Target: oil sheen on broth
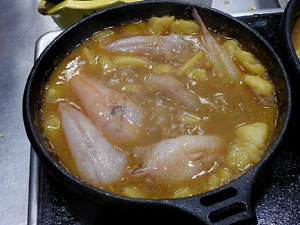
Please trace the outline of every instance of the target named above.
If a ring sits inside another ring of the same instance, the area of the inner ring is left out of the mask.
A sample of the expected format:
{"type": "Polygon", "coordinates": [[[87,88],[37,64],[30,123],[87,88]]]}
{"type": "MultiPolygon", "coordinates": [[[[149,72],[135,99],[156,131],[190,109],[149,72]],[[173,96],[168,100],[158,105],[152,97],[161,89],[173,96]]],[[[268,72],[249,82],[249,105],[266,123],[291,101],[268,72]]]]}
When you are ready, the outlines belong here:
{"type": "Polygon", "coordinates": [[[67,56],[62,61],[52,73],[45,87],[41,112],[44,132],[62,165],[71,173],[88,183],[104,190],[130,197],[159,199],[184,197],[205,192],[220,187],[243,174],[260,161],[268,147],[268,139],[272,134],[276,123],[277,109],[274,87],[265,68],[252,53],[245,51],[237,41],[217,34],[207,29],[201,19],[196,15],[194,20],[177,19],[172,16],[154,17],[144,21],[138,21],[102,30],[92,36],[67,56]]]}

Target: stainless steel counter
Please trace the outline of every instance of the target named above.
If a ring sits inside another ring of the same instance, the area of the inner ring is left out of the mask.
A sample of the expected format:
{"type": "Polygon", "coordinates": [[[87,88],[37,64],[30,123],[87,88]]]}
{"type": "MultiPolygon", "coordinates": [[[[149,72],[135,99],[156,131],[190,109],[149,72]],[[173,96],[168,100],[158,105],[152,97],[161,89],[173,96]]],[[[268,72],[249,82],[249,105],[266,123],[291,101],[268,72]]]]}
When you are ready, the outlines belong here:
{"type": "Polygon", "coordinates": [[[22,97],[27,77],[33,64],[35,43],[39,36],[48,31],[59,29],[51,18],[40,16],[37,11],[38,0],[16,0],[10,1],[4,0],[0,0],[0,100],[0,225],[27,224],[28,193],[29,173],[30,146],[24,129],[22,117],[22,97]]]}
{"type": "MultiPolygon", "coordinates": [[[[34,54],[34,47],[37,40],[41,35],[49,31],[58,30],[58,26],[54,23],[50,17],[45,17],[38,14],[37,7],[39,0],[14,0],[12,1],[0,0],[0,85],[0,224],[27,224],[28,197],[29,177],[30,146],[24,129],[22,117],[22,96],[27,77],[33,64],[34,54]]],[[[214,0],[212,6],[227,12],[234,12],[265,8],[275,8],[279,6],[275,0],[264,1],[252,0],[214,0]]]]}

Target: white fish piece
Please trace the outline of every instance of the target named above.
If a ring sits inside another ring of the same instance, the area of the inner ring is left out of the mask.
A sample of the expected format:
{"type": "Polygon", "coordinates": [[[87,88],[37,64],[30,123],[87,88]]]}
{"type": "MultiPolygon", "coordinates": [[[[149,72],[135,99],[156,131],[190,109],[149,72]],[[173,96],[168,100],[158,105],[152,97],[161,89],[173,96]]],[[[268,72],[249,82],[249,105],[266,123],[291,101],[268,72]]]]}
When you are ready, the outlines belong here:
{"type": "Polygon", "coordinates": [[[65,103],[58,103],[58,110],[61,118],[62,128],[65,136],[74,161],[76,165],[80,178],[92,185],[99,185],[97,184],[106,185],[112,183],[120,179],[124,173],[127,162],[127,156],[111,144],[103,137],[101,133],[83,113],[65,103]]]}
{"type": "Polygon", "coordinates": [[[83,76],[75,76],[70,81],[70,85],[72,90],[78,99],[86,114],[102,132],[104,136],[115,143],[124,143],[132,141],[138,136],[142,121],[142,113],[138,106],[134,103],[125,95],[105,86],[99,82],[83,76]]]}
{"type": "Polygon", "coordinates": [[[184,105],[184,106],[189,108],[196,109],[200,107],[200,101],[198,97],[194,93],[190,92],[186,89],[184,84],[182,82],[175,78],[167,75],[168,76],[149,76],[146,80],[147,83],[156,88],[169,98],[184,105]]]}
{"type": "Polygon", "coordinates": [[[230,56],[226,51],[214,38],[209,32],[201,18],[195,8],[194,7],[192,14],[194,18],[197,22],[200,25],[205,49],[211,58],[214,64],[215,69],[217,74],[222,75],[223,75],[231,80],[231,81],[236,82],[240,80],[241,74],[239,70],[239,69],[230,56]]]}
{"type": "Polygon", "coordinates": [[[181,62],[185,60],[186,56],[192,54],[190,53],[192,50],[190,44],[194,45],[194,43],[189,43],[185,40],[184,40],[182,36],[178,34],[172,34],[165,36],[154,35],[144,36],[138,36],[126,38],[114,41],[106,46],[105,49],[111,50],[143,54],[148,55],[151,57],[159,57],[168,60],[172,60],[181,62]]]}
{"type": "Polygon", "coordinates": [[[213,168],[219,150],[221,146],[221,140],[219,137],[212,135],[183,135],[178,137],[161,141],[152,146],[150,150],[145,152],[143,158],[144,161],[143,166],[144,173],[152,177],[157,177],[165,179],[169,181],[178,181],[188,179],[206,172],[213,168]]]}

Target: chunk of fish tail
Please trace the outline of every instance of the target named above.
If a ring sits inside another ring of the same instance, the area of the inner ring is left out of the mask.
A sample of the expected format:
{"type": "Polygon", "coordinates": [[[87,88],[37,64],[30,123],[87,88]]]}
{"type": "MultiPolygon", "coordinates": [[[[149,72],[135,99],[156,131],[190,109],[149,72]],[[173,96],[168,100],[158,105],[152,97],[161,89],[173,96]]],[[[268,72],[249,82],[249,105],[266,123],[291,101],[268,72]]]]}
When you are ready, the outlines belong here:
{"type": "Polygon", "coordinates": [[[221,140],[218,136],[210,135],[183,135],[175,138],[163,140],[155,144],[147,151],[146,150],[143,156],[143,171],[146,175],[157,178],[161,178],[170,182],[188,179],[205,173],[213,168],[214,164],[218,157],[218,152],[221,147],[221,140]]]}
{"type": "Polygon", "coordinates": [[[102,132],[104,136],[115,143],[127,143],[134,140],[138,136],[142,118],[142,114],[138,106],[134,103],[126,96],[102,84],[98,81],[82,76],[75,76],[70,81],[71,88],[75,95],[78,99],[86,114],[102,132]]]}
{"type": "Polygon", "coordinates": [[[139,36],[124,38],[113,42],[104,47],[108,50],[127,52],[137,53],[146,55],[150,55],[151,58],[162,58],[168,60],[173,60],[183,62],[186,56],[190,55],[190,47],[188,41],[184,40],[182,36],[177,34],[170,34],[172,35],[163,36],[157,35],[139,36]]]}
{"type": "Polygon", "coordinates": [[[83,113],[65,103],[58,103],[58,109],[61,119],[61,123],[64,134],[73,159],[77,168],[80,178],[91,185],[107,185],[120,179],[124,172],[127,164],[127,156],[112,145],[103,137],[101,133],[83,113]]]}
{"type": "Polygon", "coordinates": [[[178,102],[188,108],[195,109],[195,110],[199,108],[200,106],[200,102],[196,94],[190,92],[186,89],[184,84],[180,81],[172,76],[167,75],[165,76],[149,76],[147,80],[146,79],[147,84],[148,84],[156,88],[169,98],[176,102],[178,102]]]}
{"type": "Polygon", "coordinates": [[[239,69],[230,56],[226,51],[214,38],[209,32],[201,18],[195,8],[194,7],[192,14],[192,15],[197,22],[200,26],[206,52],[208,53],[212,60],[214,64],[216,72],[219,75],[224,76],[234,82],[240,81],[241,73],[239,69]]]}

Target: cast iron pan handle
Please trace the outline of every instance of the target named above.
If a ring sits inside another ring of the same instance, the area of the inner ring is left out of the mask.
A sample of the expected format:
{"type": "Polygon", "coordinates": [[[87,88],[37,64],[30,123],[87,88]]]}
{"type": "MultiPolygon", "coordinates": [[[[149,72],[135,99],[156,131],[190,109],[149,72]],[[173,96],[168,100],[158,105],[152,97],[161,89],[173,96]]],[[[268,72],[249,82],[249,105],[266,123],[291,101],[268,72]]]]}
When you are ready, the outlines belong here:
{"type": "Polygon", "coordinates": [[[240,225],[255,224],[257,221],[253,205],[252,204],[251,197],[252,193],[251,192],[253,181],[253,176],[244,175],[244,176],[237,180],[229,184],[217,189],[204,194],[197,195],[186,198],[173,199],[166,202],[167,204],[182,210],[199,218],[203,223],[211,225],[225,225],[229,224],[240,225]]]}

